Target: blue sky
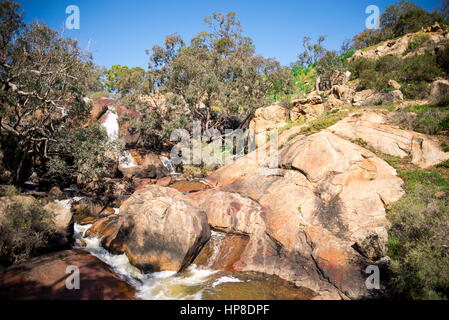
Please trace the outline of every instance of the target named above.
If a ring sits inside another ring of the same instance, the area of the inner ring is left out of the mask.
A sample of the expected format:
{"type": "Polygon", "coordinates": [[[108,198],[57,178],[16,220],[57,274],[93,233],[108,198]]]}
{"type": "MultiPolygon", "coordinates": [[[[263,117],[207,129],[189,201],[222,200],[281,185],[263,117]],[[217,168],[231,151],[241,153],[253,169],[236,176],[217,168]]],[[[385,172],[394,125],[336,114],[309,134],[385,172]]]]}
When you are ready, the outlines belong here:
{"type": "MultiPolygon", "coordinates": [[[[229,0],[225,1],[209,0],[166,0],[160,1],[144,0],[18,0],[25,13],[25,20],[29,22],[35,20],[42,21],[52,28],[61,31],[68,16],[65,12],[67,5],[77,5],[80,10],[80,30],[65,30],[64,35],[77,39],[83,49],[87,48],[89,39],[91,39],[91,49],[96,63],[107,67],[117,64],[147,68],[148,57],[144,52],[155,44],[162,44],[166,35],[177,32],[188,42],[196,34],[206,28],[202,20],[213,12],[224,12],[235,11],[246,35],[252,38],[256,46],[257,53],[267,57],[274,57],[285,65],[296,60],[297,54],[302,51],[302,38],[307,35],[315,39],[321,34],[326,34],[328,38],[324,44],[328,49],[339,50],[342,42],[365,28],[365,21],[368,16],[365,12],[367,5],[377,5],[382,11],[396,0],[276,0],[229,0]]],[[[415,0],[417,4],[430,11],[440,4],[441,0],[415,0]]]]}

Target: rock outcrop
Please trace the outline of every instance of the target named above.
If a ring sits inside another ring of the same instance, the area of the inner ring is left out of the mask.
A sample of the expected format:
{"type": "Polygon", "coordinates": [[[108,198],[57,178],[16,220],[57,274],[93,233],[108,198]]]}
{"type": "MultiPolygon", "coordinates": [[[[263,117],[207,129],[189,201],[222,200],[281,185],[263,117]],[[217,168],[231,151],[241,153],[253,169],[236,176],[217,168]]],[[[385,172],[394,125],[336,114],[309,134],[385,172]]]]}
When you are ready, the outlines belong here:
{"type": "Polygon", "coordinates": [[[110,270],[108,266],[95,257],[84,252],[71,250],[66,250],[47,255],[34,258],[22,264],[13,266],[0,273],[0,299],[29,300],[129,300],[134,298],[135,293],[135,289],[121,279],[110,270]],[[68,279],[71,275],[72,270],[67,268],[75,266],[78,267],[80,280],[78,289],[69,290],[66,286],[66,281],[73,285],[73,280],[68,279]]]}
{"type": "Polygon", "coordinates": [[[345,85],[349,80],[351,76],[351,72],[347,71],[345,72],[341,72],[334,70],[332,70],[326,77],[322,76],[317,78],[317,86],[320,91],[325,91],[330,90],[333,86],[338,85],[345,85]]]}
{"type": "Polygon", "coordinates": [[[436,103],[449,102],[449,81],[447,80],[436,80],[432,85],[429,100],[434,103],[436,103]]]}
{"type": "Polygon", "coordinates": [[[449,153],[442,151],[439,142],[432,137],[412,131],[407,130],[403,130],[393,126],[385,124],[383,117],[371,112],[365,112],[364,115],[348,117],[327,129],[333,132],[348,139],[364,141],[370,147],[383,153],[403,158],[409,156],[412,158],[411,162],[416,165],[425,168],[439,163],[449,159],[449,153]]]}
{"type": "Polygon", "coordinates": [[[424,31],[420,31],[415,33],[409,33],[397,39],[391,40],[386,41],[378,44],[378,45],[356,51],[356,53],[349,59],[351,60],[355,59],[359,57],[372,58],[376,58],[387,55],[394,55],[402,58],[406,58],[416,54],[421,54],[425,52],[423,51],[411,52],[407,54],[404,54],[409,46],[409,42],[413,40],[417,35],[421,35],[426,34],[429,36],[429,42],[434,44],[449,39],[449,34],[447,26],[441,26],[437,24],[424,31]]]}
{"type": "Polygon", "coordinates": [[[245,248],[229,269],[236,271],[258,271],[275,275],[320,293],[320,298],[356,298],[369,297],[371,293],[366,288],[364,270],[368,264],[373,264],[386,255],[386,230],[389,226],[383,205],[397,200],[403,195],[402,182],[392,167],[369,151],[329,132],[321,132],[307,137],[298,135],[289,141],[279,152],[280,169],[267,169],[263,163],[255,164],[245,163],[248,156],[235,163],[222,167],[210,175],[207,180],[214,189],[188,195],[207,213],[210,226],[227,234],[249,237],[245,248]]]}
{"type": "Polygon", "coordinates": [[[267,132],[271,130],[278,129],[286,125],[289,119],[289,111],[280,104],[275,104],[270,106],[257,109],[255,112],[254,117],[251,121],[249,125],[249,129],[255,134],[256,145],[262,145],[266,142],[267,132]]]}
{"type": "Polygon", "coordinates": [[[179,271],[185,268],[195,257],[211,236],[206,214],[202,211],[189,199],[176,190],[153,185],[149,185],[136,192],[120,206],[120,214],[118,218],[112,217],[93,226],[95,228],[86,234],[100,234],[104,246],[115,254],[125,253],[133,265],[146,272],[168,271],[179,271]]]}
{"type": "Polygon", "coordinates": [[[138,152],[133,152],[134,154],[133,158],[136,158],[140,161],[136,161],[137,165],[132,167],[119,165],[119,169],[125,177],[130,178],[147,178],[154,179],[163,177],[168,175],[169,173],[158,156],[156,154],[148,152],[141,156],[138,152]]]}
{"type": "Polygon", "coordinates": [[[56,234],[53,238],[58,237],[58,242],[61,246],[65,246],[70,244],[74,232],[73,227],[73,219],[72,221],[73,215],[71,210],[65,207],[60,204],[53,202],[49,202],[44,208],[44,209],[53,213],[54,217],[53,219],[55,224],[56,234]]]}
{"type": "Polygon", "coordinates": [[[315,118],[320,115],[324,112],[325,108],[322,97],[316,92],[311,92],[306,98],[300,99],[296,99],[292,101],[293,107],[290,111],[290,119],[293,121],[303,120],[307,120],[315,118]]]}

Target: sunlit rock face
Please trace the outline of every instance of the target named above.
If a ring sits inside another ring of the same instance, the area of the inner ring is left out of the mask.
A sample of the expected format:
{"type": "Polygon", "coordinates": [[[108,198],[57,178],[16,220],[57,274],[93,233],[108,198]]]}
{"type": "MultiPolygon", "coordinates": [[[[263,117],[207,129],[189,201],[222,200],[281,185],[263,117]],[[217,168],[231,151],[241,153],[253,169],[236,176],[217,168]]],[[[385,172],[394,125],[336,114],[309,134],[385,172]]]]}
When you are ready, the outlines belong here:
{"type": "Polygon", "coordinates": [[[185,268],[199,252],[202,247],[210,238],[210,231],[206,214],[195,205],[191,200],[172,188],[166,188],[155,185],[149,185],[136,192],[121,205],[119,218],[114,221],[107,221],[105,225],[96,227],[101,231],[94,231],[107,239],[102,242],[111,252],[119,254],[125,253],[133,265],[146,272],[173,271],[179,271],[185,268]]]}
{"type": "MultiPolygon", "coordinates": [[[[188,194],[207,214],[209,223],[214,229],[223,231],[230,235],[240,235],[246,237],[245,244],[240,240],[235,245],[240,253],[238,259],[234,256],[229,260],[223,259],[223,265],[233,261],[231,269],[238,271],[258,271],[270,274],[275,274],[300,286],[305,286],[320,294],[319,299],[361,298],[371,296],[365,285],[366,277],[364,272],[368,264],[375,264],[386,255],[387,230],[388,226],[384,205],[397,200],[403,195],[402,182],[396,175],[396,171],[373,153],[330,132],[324,131],[308,136],[297,135],[291,139],[285,139],[286,144],[278,153],[280,169],[268,169],[263,164],[253,165],[245,164],[245,160],[222,167],[210,175],[207,181],[214,189],[188,194]]],[[[226,256],[224,246],[220,251],[226,256]]]]}

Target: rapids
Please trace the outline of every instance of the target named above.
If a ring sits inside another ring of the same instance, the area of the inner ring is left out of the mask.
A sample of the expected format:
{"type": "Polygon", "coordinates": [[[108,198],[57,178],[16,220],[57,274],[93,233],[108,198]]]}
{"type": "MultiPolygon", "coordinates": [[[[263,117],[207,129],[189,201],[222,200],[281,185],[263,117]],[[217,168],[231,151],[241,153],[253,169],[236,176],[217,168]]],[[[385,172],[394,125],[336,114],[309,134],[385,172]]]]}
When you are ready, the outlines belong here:
{"type": "MultiPolygon", "coordinates": [[[[253,300],[280,299],[310,299],[315,295],[312,291],[304,288],[298,288],[280,278],[263,274],[250,272],[234,273],[212,270],[207,268],[200,268],[193,264],[181,273],[166,271],[149,274],[144,274],[130,263],[126,255],[113,255],[101,246],[100,238],[84,238],[84,233],[92,225],[82,225],[75,224],[75,241],[74,248],[87,251],[107,264],[120,278],[136,288],[136,299],[149,300],[253,300]]],[[[212,237],[220,242],[224,235],[217,232],[212,232],[212,237]]],[[[220,249],[218,244],[214,250],[220,249]]]]}

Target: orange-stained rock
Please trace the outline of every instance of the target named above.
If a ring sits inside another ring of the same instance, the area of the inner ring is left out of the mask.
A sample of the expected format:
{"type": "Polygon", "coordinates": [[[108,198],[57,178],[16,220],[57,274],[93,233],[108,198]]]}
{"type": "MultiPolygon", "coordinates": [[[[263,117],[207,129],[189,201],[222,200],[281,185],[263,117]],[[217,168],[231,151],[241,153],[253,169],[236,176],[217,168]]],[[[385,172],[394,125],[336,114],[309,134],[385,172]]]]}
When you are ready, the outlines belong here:
{"type": "Polygon", "coordinates": [[[114,224],[119,219],[118,215],[110,215],[110,216],[100,219],[94,222],[91,227],[87,230],[86,229],[85,236],[88,237],[99,237],[101,238],[105,236],[104,233],[106,229],[111,223],[114,224]]]}
{"type": "Polygon", "coordinates": [[[95,257],[85,252],[72,250],[61,251],[48,255],[42,256],[29,260],[25,263],[13,266],[0,273],[0,299],[29,300],[126,300],[133,299],[135,295],[135,289],[121,279],[110,270],[108,266],[95,257]],[[77,266],[79,269],[80,281],[80,288],[77,290],[69,290],[66,286],[66,280],[71,275],[65,272],[69,266],[77,266]]]}
{"type": "MultiPolygon", "coordinates": [[[[298,135],[286,141],[278,155],[280,168],[272,169],[267,167],[271,157],[259,158],[263,161],[258,164],[247,163],[251,155],[240,158],[233,164],[223,166],[207,177],[207,182],[212,189],[188,195],[208,214],[208,223],[216,229],[231,233],[237,233],[249,236],[249,241],[239,259],[233,265],[234,271],[257,271],[275,275],[311,289],[321,294],[320,298],[338,299],[371,297],[365,285],[365,269],[367,264],[373,264],[386,255],[387,232],[388,224],[384,205],[398,200],[403,196],[402,180],[397,177],[395,170],[371,151],[327,131],[323,131],[309,136],[298,135]]],[[[372,121],[380,120],[373,116],[372,121]]]]}
{"type": "Polygon", "coordinates": [[[208,243],[203,248],[199,254],[192,263],[197,265],[215,270],[230,271],[239,271],[234,269],[234,265],[240,260],[242,254],[246,248],[249,238],[246,236],[230,234],[223,234],[216,237],[212,237],[208,243]]]}
{"type": "Polygon", "coordinates": [[[109,207],[105,208],[101,213],[101,215],[110,215],[115,213],[115,210],[113,208],[109,207]]]}
{"type": "Polygon", "coordinates": [[[206,189],[207,185],[203,183],[198,181],[177,181],[170,185],[170,188],[172,188],[178,191],[183,193],[187,193],[199,191],[206,189]]]}
{"type": "Polygon", "coordinates": [[[95,220],[97,218],[91,217],[88,217],[84,218],[80,221],[79,222],[80,225],[85,225],[92,224],[95,220]]]}
{"type": "Polygon", "coordinates": [[[169,186],[173,179],[172,178],[168,176],[168,177],[161,178],[156,181],[156,185],[162,186],[165,187],[169,186]]]}

